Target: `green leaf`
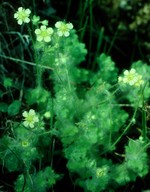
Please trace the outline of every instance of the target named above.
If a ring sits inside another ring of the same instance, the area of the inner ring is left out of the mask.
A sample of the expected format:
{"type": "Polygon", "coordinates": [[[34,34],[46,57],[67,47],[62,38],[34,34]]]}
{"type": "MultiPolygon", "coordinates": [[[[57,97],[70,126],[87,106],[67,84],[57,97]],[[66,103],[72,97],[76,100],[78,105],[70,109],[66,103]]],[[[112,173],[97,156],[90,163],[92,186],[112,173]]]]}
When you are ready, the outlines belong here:
{"type": "Polygon", "coordinates": [[[18,192],[22,191],[22,186],[24,185],[24,191],[27,192],[31,192],[29,191],[36,192],[43,192],[50,191],[50,189],[56,182],[61,176],[61,175],[56,174],[52,168],[50,167],[46,167],[45,170],[42,170],[38,172],[33,174],[26,178],[26,182],[24,183],[24,175],[22,174],[18,177],[15,183],[15,191],[18,192]],[[32,179],[33,184],[32,184],[30,179],[32,179]]]}
{"type": "Polygon", "coordinates": [[[8,88],[6,87],[12,87],[13,83],[12,79],[10,78],[4,78],[4,79],[3,83],[4,87],[8,88]]]}
{"type": "Polygon", "coordinates": [[[19,113],[20,108],[21,106],[21,102],[18,100],[13,101],[9,106],[8,109],[8,114],[12,116],[13,116],[19,113]]]}
{"type": "Polygon", "coordinates": [[[147,174],[148,170],[148,157],[146,151],[146,143],[145,143],[139,139],[138,140],[134,140],[130,139],[128,144],[125,148],[125,154],[127,167],[134,172],[139,176],[141,176],[141,177],[147,174]]]}
{"type": "Polygon", "coordinates": [[[114,83],[116,83],[118,76],[118,71],[117,67],[116,69],[115,62],[111,59],[112,58],[104,53],[103,53],[97,58],[97,62],[100,68],[100,72],[99,74],[102,79],[107,82],[114,83]]]}
{"type": "Polygon", "coordinates": [[[40,87],[38,87],[34,89],[30,89],[26,92],[25,96],[28,104],[31,105],[36,103],[40,105],[41,104],[43,108],[46,103],[47,105],[47,102],[50,96],[49,92],[44,89],[40,87]]]}
{"type": "Polygon", "coordinates": [[[3,91],[0,90],[0,99],[3,95],[3,91]]]}
{"type": "Polygon", "coordinates": [[[7,112],[8,106],[6,103],[2,102],[0,104],[0,112],[7,112]]]}

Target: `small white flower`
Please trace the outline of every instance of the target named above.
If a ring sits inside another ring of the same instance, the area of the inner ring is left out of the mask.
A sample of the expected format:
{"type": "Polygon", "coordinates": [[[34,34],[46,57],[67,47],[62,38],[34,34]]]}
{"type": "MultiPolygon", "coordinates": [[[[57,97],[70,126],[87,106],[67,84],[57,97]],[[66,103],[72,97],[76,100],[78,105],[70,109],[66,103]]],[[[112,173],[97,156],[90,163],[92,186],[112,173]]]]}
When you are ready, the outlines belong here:
{"type": "Polygon", "coordinates": [[[23,125],[26,127],[34,128],[35,124],[35,123],[39,122],[39,118],[38,117],[33,109],[30,109],[29,112],[25,111],[24,111],[22,115],[23,115],[24,119],[23,125]]]}
{"type": "Polygon", "coordinates": [[[50,28],[46,28],[46,27],[47,26],[43,25],[39,28],[41,29],[37,29],[36,28],[35,33],[37,37],[37,41],[42,42],[40,41],[49,42],[51,41],[51,36],[53,33],[53,29],[49,27],[50,28]]]}
{"type": "Polygon", "coordinates": [[[124,71],[124,75],[123,82],[126,83],[131,84],[129,85],[134,85],[134,84],[136,81],[136,73],[135,69],[131,69],[130,71],[126,70],[124,71]]]}
{"type": "Polygon", "coordinates": [[[66,23],[59,21],[57,23],[56,21],[55,27],[57,28],[57,32],[58,36],[61,36],[59,37],[63,36],[68,37],[70,34],[70,30],[74,28],[73,27],[72,23],[66,23]]]}
{"type": "Polygon", "coordinates": [[[138,74],[137,79],[135,83],[135,86],[139,87],[140,86],[144,84],[144,80],[143,80],[141,75],[139,75],[138,74]]]}
{"type": "Polygon", "coordinates": [[[124,76],[122,77],[118,77],[118,82],[120,83],[129,84],[131,86],[137,86],[137,87],[143,84],[144,82],[141,75],[138,74],[135,69],[132,68],[130,71],[126,70],[124,72],[124,76]]]}
{"type": "Polygon", "coordinates": [[[30,18],[29,18],[31,11],[30,9],[24,9],[23,7],[19,7],[18,10],[14,15],[14,17],[17,21],[19,25],[22,25],[24,23],[29,23],[30,22],[30,18]]]}

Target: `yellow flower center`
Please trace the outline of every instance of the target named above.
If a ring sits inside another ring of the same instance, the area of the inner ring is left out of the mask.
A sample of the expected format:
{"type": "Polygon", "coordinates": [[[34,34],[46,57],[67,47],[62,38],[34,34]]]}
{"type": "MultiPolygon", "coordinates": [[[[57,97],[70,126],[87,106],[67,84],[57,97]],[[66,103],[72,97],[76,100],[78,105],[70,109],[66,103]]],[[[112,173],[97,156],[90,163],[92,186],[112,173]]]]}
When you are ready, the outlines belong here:
{"type": "Polygon", "coordinates": [[[68,31],[68,29],[66,25],[67,24],[62,24],[60,28],[60,31],[64,32],[68,31]]]}
{"type": "Polygon", "coordinates": [[[131,81],[136,77],[132,74],[129,74],[125,77],[130,81],[131,81]]]}
{"type": "Polygon", "coordinates": [[[20,18],[18,19],[25,20],[27,16],[25,12],[23,10],[22,12],[20,12],[18,17],[20,18]]]}
{"type": "Polygon", "coordinates": [[[21,145],[22,143],[22,147],[26,147],[30,144],[29,143],[28,141],[22,141],[21,145]]]}
{"type": "Polygon", "coordinates": [[[48,34],[46,30],[42,31],[41,32],[41,36],[44,37],[48,36],[48,34]]]}
{"type": "Polygon", "coordinates": [[[30,115],[29,114],[26,118],[26,121],[30,123],[34,122],[33,121],[34,116],[30,115]]]}

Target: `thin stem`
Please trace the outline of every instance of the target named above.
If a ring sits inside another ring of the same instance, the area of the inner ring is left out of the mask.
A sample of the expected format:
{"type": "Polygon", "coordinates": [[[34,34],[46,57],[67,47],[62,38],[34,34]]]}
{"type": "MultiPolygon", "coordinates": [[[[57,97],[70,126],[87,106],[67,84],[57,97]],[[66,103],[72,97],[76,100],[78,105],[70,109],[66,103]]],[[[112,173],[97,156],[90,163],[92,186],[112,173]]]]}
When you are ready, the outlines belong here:
{"type": "Polygon", "coordinates": [[[68,87],[71,92],[71,87],[69,77],[68,71],[66,63],[65,62],[65,66],[66,70],[65,68],[66,72],[68,84],[68,87]]]}
{"type": "Polygon", "coordinates": [[[104,30],[103,26],[100,30],[99,34],[98,32],[99,36],[98,34],[98,39],[96,51],[95,58],[92,66],[92,70],[96,69],[95,68],[95,67],[97,60],[98,55],[99,57],[101,47],[104,37],[104,30]]]}
{"type": "Polygon", "coordinates": [[[133,122],[133,121],[135,118],[138,108],[137,106],[136,108],[130,122],[129,123],[126,127],[123,132],[114,143],[113,142],[112,148],[114,148],[116,144],[120,141],[122,137],[127,131],[131,126],[133,122]]]}
{"type": "MultiPolygon", "coordinates": [[[[38,65],[35,63],[26,61],[19,59],[7,56],[3,55],[0,54],[0,58],[1,57],[5,59],[8,59],[16,62],[17,63],[24,63],[32,66],[36,66],[38,65]]],[[[41,68],[46,69],[53,70],[53,68],[47,66],[39,65],[38,66],[41,68]]]]}
{"type": "Polygon", "coordinates": [[[107,55],[109,55],[112,48],[116,39],[118,35],[119,29],[119,27],[118,27],[113,37],[108,50],[107,53],[107,55]]]}
{"type": "Polygon", "coordinates": [[[91,63],[91,55],[92,43],[92,39],[93,25],[93,13],[92,0],[90,0],[90,5],[89,3],[90,9],[89,7],[90,15],[90,28],[89,41],[89,52],[90,54],[89,53],[88,65],[92,64],[91,63]]]}
{"type": "Polygon", "coordinates": [[[70,1],[66,4],[68,5],[67,8],[67,12],[65,17],[67,21],[67,19],[69,14],[69,11],[72,9],[70,9],[72,1],[73,0],[68,0],[70,1]]]}
{"type": "Polygon", "coordinates": [[[144,140],[146,140],[147,136],[147,132],[146,117],[146,109],[145,104],[144,91],[147,84],[147,82],[146,82],[142,90],[142,135],[144,140]]]}
{"type": "Polygon", "coordinates": [[[145,141],[147,137],[147,131],[146,118],[146,111],[144,106],[143,105],[142,114],[142,136],[145,141]]]}
{"type": "Polygon", "coordinates": [[[35,61],[37,61],[36,64],[37,62],[36,68],[37,72],[36,76],[37,80],[36,78],[37,82],[37,87],[42,87],[42,79],[43,71],[44,71],[42,67],[40,67],[40,63],[42,63],[42,57],[45,53],[46,51],[46,45],[44,45],[43,50],[42,56],[38,51],[37,53],[35,50],[35,61]]]}
{"type": "Polygon", "coordinates": [[[83,24],[83,20],[86,14],[87,13],[85,13],[88,6],[88,0],[85,1],[84,6],[82,6],[82,0],[80,2],[80,4],[79,9],[80,7],[79,13],[82,13],[79,25],[80,28],[82,28],[83,24]]]}

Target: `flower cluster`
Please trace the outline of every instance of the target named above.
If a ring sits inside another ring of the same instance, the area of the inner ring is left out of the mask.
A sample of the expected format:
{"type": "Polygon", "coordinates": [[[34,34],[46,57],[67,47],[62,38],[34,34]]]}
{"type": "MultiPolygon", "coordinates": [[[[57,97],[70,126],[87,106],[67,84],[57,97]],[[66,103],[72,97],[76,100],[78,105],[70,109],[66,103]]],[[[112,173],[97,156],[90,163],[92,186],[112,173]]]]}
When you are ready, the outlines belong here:
{"type": "Polygon", "coordinates": [[[25,111],[24,111],[22,115],[23,115],[24,119],[23,125],[26,127],[34,128],[36,123],[39,122],[39,118],[38,117],[33,109],[30,109],[29,112],[25,111]]]}
{"type": "Polygon", "coordinates": [[[49,42],[51,41],[51,35],[53,34],[53,30],[50,26],[48,29],[45,25],[43,25],[39,28],[41,29],[37,29],[36,28],[35,33],[37,36],[37,41],[42,42],[40,41],[49,42]]]}
{"type": "Polygon", "coordinates": [[[30,9],[24,9],[23,7],[19,7],[18,10],[14,15],[14,17],[17,21],[19,25],[22,25],[24,23],[29,23],[30,22],[30,18],[29,18],[31,11],[30,9]]]}
{"type": "MultiPolygon", "coordinates": [[[[50,42],[51,40],[51,36],[53,33],[53,29],[50,27],[46,27],[48,26],[48,22],[47,20],[41,21],[39,16],[33,15],[33,16],[31,20],[34,26],[35,25],[41,24],[40,28],[36,29],[35,32],[35,33],[37,37],[37,41],[42,42],[50,42]]],[[[17,21],[19,25],[22,25],[24,23],[28,23],[30,22],[30,18],[29,17],[31,13],[31,10],[29,9],[24,9],[23,7],[19,7],[17,12],[14,15],[14,17],[17,21]]],[[[64,37],[68,37],[70,34],[70,30],[74,28],[73,27],[72,23],[66,23],[61,21],[57,21],[59,22],[56,22],[55,26],[57,29],[57,35],[61,37],[64,36],[64,37]]]]}
{"type": "Polygon", "coordinates": [[[144,82],[141,75],[138,74],[135,69],[132,68],[130,71],[126,70],[124,71],[124,75],[123,77],[119,77],[118,80],[119,83],[129,84],[130,86],[134,86],[138,87],[142,85],[144,82]]]}
{"type": "Polygon", "coordinates": [[[73,27],[72,23],[66,23],[59,21],[57,23],[56,21],[55,27],[57,28],[57,32],[58,36],[61,36],[59,37],[63,36],[68,37],[70,34],[70,30],[74,28],[73,27]]]}

